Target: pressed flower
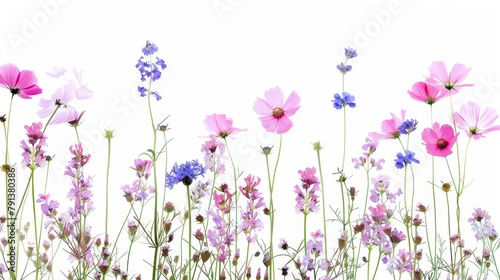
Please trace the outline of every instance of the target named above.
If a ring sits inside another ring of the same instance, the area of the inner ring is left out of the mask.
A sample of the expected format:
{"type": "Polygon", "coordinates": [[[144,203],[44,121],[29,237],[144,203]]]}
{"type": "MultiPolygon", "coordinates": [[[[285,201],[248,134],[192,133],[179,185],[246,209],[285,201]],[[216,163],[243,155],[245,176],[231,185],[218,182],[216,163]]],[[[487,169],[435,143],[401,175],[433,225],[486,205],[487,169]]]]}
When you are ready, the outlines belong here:
{"type": "Polygon", "coordinates": [[[422,133],[422,138],[425,143],[426,147],[428,153],[432,155],[442,157],[446,157],[452,153],[452,148],[457,140],[458,134],[456,136],[452,127],[446,124],[441,126],[436,121],[432,128],[426,128],[422,133]]]}
{"type": "Polygon", "coordinates": [[[289,117],[293,116],[300,107],[300,97],[294,92],[292,92],[285,102],[284,99],[284,95],[282,91],[278,86],[265,92],[265,99],[257,98],[254,104],[253,108],[256,113],[261,116],[260,119],[267,132],[275,132],[279,134],[286,133],[293,125],[289,117]]]}
{"type": "Polygon", "coordinates": [[[459,84],[463,82],[471,69],[462,64],[455,64],[452,68],[450,72],[448,73],[446,66],[443,61],[434,61],[429,68],[430,76],[426,80],[426,82],[439,86],[443,90],[447,90],[452,92],[452,94],[456,94],[462,87],[473,86],[473,84],[459,84]]]}
{"type": "Polygon", "coordinates": [[[430,105],[447,96],[448,92],[442,90],[438,87],[434,85],[427,82],[418,82],[413,85],[411,90],[408,90],[408,94],[409,94],[411,98],[415,99],[415,100],[424,102],[430,105]]]}
{"type": "Polygon", "coordinates": [[[236,133],[243,131],[242,129],[232,127],[233,119],[227,118],[225,114],[212,114],[214,115],[209,115],[205,118],[204,123],[207,129],[210,132],[221,138],[225,138],[230,135],[236,133]]]}
{"type": "Polygon", "coordinates": [[[488,133],[493,131],[500,130],[500,125],[494,125],[495,120],[499,117],[495,109],[487,107],[481,115],[479,104],[469,101],[460,108],[460,112],[455,112],[454,115],[455,120],[458,127],[459,128],[466,132],[468,137],[477,140],[485,137],[484,134],[488,133]]]}
{"type": "Polygon", "coordinates": [[[42,89],[37,85],[38,81],[36,76],[33,72],[28,70],[24,70],[20,71],[18,67],[13,64],[6,64],[0,67],[0,86],[8,89],[13,95],[17,95],[24,99],[31,99],[31,96],[36,95],[42,93],[42,89]]]}

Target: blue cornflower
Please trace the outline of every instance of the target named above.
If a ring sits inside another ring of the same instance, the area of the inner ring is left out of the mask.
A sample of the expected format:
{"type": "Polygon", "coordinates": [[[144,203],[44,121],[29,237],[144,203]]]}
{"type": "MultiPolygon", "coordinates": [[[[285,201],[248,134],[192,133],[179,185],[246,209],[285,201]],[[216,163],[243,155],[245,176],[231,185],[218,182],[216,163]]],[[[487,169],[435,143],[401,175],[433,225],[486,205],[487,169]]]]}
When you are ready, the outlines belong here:
{"type": "Polygon", "coordinates": [[[354,101],[355,101],[355,97],[352,95],[346,92],[342,92],[342,98],[337,92],[334,96],[334,100],[332,100],[334,108],[338,109],[339,110],[346,106],[347,105],[352,108],[354,108],[356,105],[354,101]]]}
{"type": "Polygon", "coordinates": [[[342,63],[338,65],[337,64],[337,69],[344,75],[348,72],[352,70],[352,66],[351,65],[347,65],[347,64],[342,63]]]}
{"type": "Polygon", "coordinates": [[[397,159],[395,159],[395,166],[399,169],[403,168],[406,164],[410,164],[413,162],[418,164],[421,162],[415,158],[415,153],[410,151],[411,150],[406,150],[404,156],[402,153],[398,153],[397,155],[397,159]]]}
{"type": "Polygon", "coordinates": [[[158,51],[158,47],[153,43],[151,43],[148,41],[147,40],[146,45],[142,50],[143,54],[147,56],[147,55],[151,55],[158,51]]]}
{"type": "Polygon", "coordinates": [[[401,134],[408,134],[416,130],[416,127],[419,121],[412,119],[408,120],[405,120],[398,129],[401,134]]]}
{"type": "Polygon", "coordinates": [[[348,48],[345,48],[345,56],[348,60],[349,59],[353,58],[357,56],[357,51],[354,49],[350,47],[346,47],[348,48]]]}
{"type": "Polygon", "coordinates": [[[175,163],[170,172],[166,174],[166,181],[165,186],[171,189],[178,183],[181,182],[186,186],[191,185],[193,181],[199,176],[204,176],[205,170],[201,164],[197,160],[193,160],[179,165],[175,163]]]}

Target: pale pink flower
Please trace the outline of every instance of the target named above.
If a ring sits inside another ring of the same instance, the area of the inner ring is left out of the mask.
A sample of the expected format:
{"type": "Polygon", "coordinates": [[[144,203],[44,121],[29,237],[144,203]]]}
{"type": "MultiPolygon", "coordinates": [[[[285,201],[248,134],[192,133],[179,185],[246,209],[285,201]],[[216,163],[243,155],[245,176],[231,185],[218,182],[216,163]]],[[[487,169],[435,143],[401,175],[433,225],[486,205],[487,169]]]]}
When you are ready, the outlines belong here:
{"type": "Polygon", "coordinates": [[[257,98],[254,104],[253,108],[256,113],[261,116],[260,119],[267,132],[275,132],[279,134],[286,133],[293,125],[289,117],[293,116],[300,107],[300,97],[294,92],[292,92],[285,102],[284,99],[284,95],[282,91],[278,86],[265,92],[265,99],[257,98]]]}
{"type": "Polygon", "coordinates": [[[387,119],[383,121],[381,125],[382,133],[383,134],[377,133],[372,134],[372,138],[376,141],[380,139],[398,139],[401,133],[399,129],[399,128],[405,120],[405,116],[406,112],[405,110],[401,110],[401,118],[397,117],[394,113],[391,113],[392,119],[387,119]]]}
{"type": "Polygon", "coordinates": [[[232,127],[233,119],[227,118],[225,114],[213,114],[207,116],[204,121],[204,123],[206,126],[207,130],[218,137],[225,138],[230,135],[236,133],[243,131],[242,129],[232,127]]]}
{"type": "Polygon", "coordinates": [[[426,82],[416,82],[412,87],[412,89],[407,91],[411,98],[415,99],[415,100],[424,102],[430,105],[447,96],[448,92],[442,90],[436,86],[426,82]]]}
{"type": "Polygon", "coordinates": [[[458,134],[455,135],[452,127],[446,124],[441,126],[436,121],[432,128],[425,128],[422,133],[422,138],[425,143],[426,147],[428,153],[432,155],[442,157],[446,157],[452,153],[452,148],[457,140],[458,134]]]}
{"type": "Polygon", "coordinates": [[[53,66],[52,71],[53,72],[46,72],[47,75],[54,78],[58,78],[64,75],[67,71],[64,67],[53,66]]]}
{"type": "Polygon", "coordinates": [[[55,93],[51,95],[49,99],[41,98],[38,105],[42,108],[36,114],[41,118],[46,118],[53,114],[57,107],[57,111],[50,122],[50,124],[54,124],[65,123],[70,121],[74,119],[74,115],[78,114],[76,110],[73,106],[69,104],[75,97],[75,83],[69,83],[62,87],[63,88],[58,88],[55,93]]]}
{"type": "Polygon", "coordinates": [[[36,95],[42,93],[42,89],[37,85],[38,81],[37,78],[33,72],[28,70],[24,70],[20,71],[18,67],[13,64],[6,64],[0,67],[0,86],[5,88],[9,90],[13,95],[17,95],[24,99],[31,99],[31,95],[36,95]]]}
{"type": "Polygon", "coordinates": [[[82,78],[83,72],[83,70],[78,72],[75,67],[74,69],[73,67],[73,72],[76,79],[77,84],[79,85],[76,89],[76,97],[81,100],[83,99],[87,99],[93,96],[93,91],[87,88],[87,84],[83,82],[82,78]]]}
{"type": "Polygon", "coordinates": [[[443,90],[447,90],[452,92],[452,94],[456,94],[462,87],[473,86],[473,84],[460,84],[468,75],[468,74],[471,69],[462,64],[455,64],[449,73],[448,72],[445,65],[443,61],[434,61],[429,68],[430,76],[426,80],[426,82],[439,86],[443,90]]]}
{"type": "Polygon", "coordinates": [[[495,121],[498,117],[497,111],[489,107],[480,115],[480,108],[478,104],[470,101],[460,108],[460,112],[455,112],[454,116],[456,124],[459,128],[466,132],[469,138],[471,137],[477,140],[485,137],[484,134],[488,133],[493,131],[500,130],[500,125],[494,125],[495,121]]]}

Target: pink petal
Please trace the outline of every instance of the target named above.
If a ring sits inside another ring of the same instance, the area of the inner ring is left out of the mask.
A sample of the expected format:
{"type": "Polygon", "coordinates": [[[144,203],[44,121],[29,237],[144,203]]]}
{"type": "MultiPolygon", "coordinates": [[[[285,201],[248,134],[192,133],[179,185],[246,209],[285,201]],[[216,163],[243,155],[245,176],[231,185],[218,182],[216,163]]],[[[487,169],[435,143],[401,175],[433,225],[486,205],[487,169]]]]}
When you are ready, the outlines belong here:
{"type": "Polygon", "coordinates": [[[54,78],[58,78],[68,71],[65,68],[61,67],[53,66],[52,71],[53,72],[46,72],[47,75],[54,78]]]}
{"type": "Polygon", "coordinates": [[[283,110],[284,95],[282,91],[279,87],[275,87],[265,92],[265,98],[269,104],[269,106],[273,109],[277,107],[282,108],[283,110]]]}
{"type": "Polygon", "coordinates": [[[0,84],[1,84],[6,87],[12,87],[17,85],[17,79],[20,71],[19,71],[18,67],[13,64],[6,64],[0,67],[0,84]]]}
{"type": "Polygon", "coordinates": [[[431,79],[435,78],[441,82],[443,84],[447,82],[449,78],[444,62],[440,61],[434,61],[429,68],[428,68],[431,73],[430,77],[431,79]]]}
{"type": "Polygon", "coordinates": [[[268,132],[274,132],[277,130],[278,124],[278,119],[272,116],[264,116],[259,118],[260,119],[263,126],[268,132]]]}
{"type": "Polygon", "coordinates": [[[259,115],[272,115],[272,110],[273,112],[274,107],[270,107],[272,106],[265,100],[261,98],[257,98],[257,99],[254,104],[253,108],[255,112],[259,115]]]}
{"type": "Polygon", "coordinates": [[[276,133],[280,134],[285,133],[293,126],[293,124],[290,119],[284,116],[280,118],[278,122],[278,127],[276,131],[276,133]]]}
{"type": "Polygon", "coordinates": [[[455,83],[459,83],[461,82],[467,77],[470,70],[470,68],[466,68],[465,65],[461,64],[455,64],[452,69],[449,75],[449,78],[450,82],[455,83]]]}
{"type": "Polygon", "coordinates": [[[488,109],[487,107],[481,116],[480,116],[478,121],[477,124],[478,128],[482,130],[482,129],[487,128],[493,125],[493,124],[498,117],[497,111],[493,109],[488,107],[488,109]]]}
{"type": "Polygon", "coordinates": [[[300,97],[293,91],[287,99],[284,104],[282,108],[286,115],[287,116],[289,117],[295,114],[296,112],[300,107],[300,97]]]}

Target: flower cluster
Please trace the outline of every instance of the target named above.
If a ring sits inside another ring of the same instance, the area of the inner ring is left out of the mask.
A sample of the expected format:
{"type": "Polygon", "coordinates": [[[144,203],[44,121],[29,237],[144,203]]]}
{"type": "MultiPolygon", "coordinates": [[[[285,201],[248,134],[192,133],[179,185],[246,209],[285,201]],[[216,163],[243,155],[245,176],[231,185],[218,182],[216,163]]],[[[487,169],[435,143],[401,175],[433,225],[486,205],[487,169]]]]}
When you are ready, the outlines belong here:
{"type": "Polygon", "coordinates": [[[295,209],[297,213],[301,212],[305,215],[311,212],[315,212],[319,211],[319,196],[316,192],[320,191],[320,186],[319,181],[315,175],[316,170],[313,166],[312,168],[307,168],[304,170],[299,170],[300,178],[302,182],[300,186],[295,184],[294,191],[297,195],[295,199],[296,203],[295,209]]]}
{"type": "MultiPolygon", "coordinates": [[[[135,66],[141,74],[141,81],[145,82],[148,78],[153,82],[158,80],[161,78],[162,72],[167,66],[164,60],[156,56],[154,62],[152,57],[158,51],[158,47],[153,43],[147,41],[145,46],[142,50],[144,57],[142,55],[135,66]]],[[[144,97],[148,94],[154,95],[158,102],[162,97],[157,92],[142,86],[138,86],[137,88],[140,93],[140,96],[144,97]]]]}
{"type": "MultiPolygon", "coordinates": [[[[148,118],[153,129],[152,142],[129,167],[131,180],[122,184],[120,190],[125,200],[117,201],[109,208],[109,188],[112,129],[103,131],[109,145],[105,190],[105,214],[95,215],[105,227],[103,235],[90,214],[100,211],[93,199],[102,193],[94,193],[93,178],[87,174],[91,156],[77,133],[82,115],[73,107],[72,100],[92,97],[92,92],[82,80],[82,73],[73,69],[74,79],[67,79],[67,69],[55,66],[48,75],[55,78],[63,77],[68,81],[50,96],[40,98],[38,116],[47,119],[47,124],[37,122],[24,126],[27,138],[21,141],[22,164],[30,173],[18,210],[12,210],[11,191],[16,174],[9,164],[8,139],[10,112],[0,117],[5,132],[6,162],[1,169],[7,172],[6,215],[0,215],[0,232],[8,235],[0,237],[4,259],[0,263],[0,278],[22,279],[34,274],[34,279],[52,278],[59,247],[67,254],[70,266],[56,269],[67,279],[141,279],[141,274],[132,274],[137,267],[138,244],[147,244],[149,250],[145,262],[153,279],[273,279],[292,277],[299,279],[359,279],[365,271],[368,279],[383,278],[382,271],[395,277],[415,279],[470,279],[475,268],[478,279],[500,276],[497,256],[500,243],[493,219],[483,208],[475,208],[468,220],[476,247],[465,248],[467,233],[460,227],[463,195],[470,183],[466,168],[469,145],[500,129],[496,109],[489,107],[484,109],[474,102],[467,102],[456,111],[452,107],[448,119],[435,121],[432,111],[440,100],[449,98],[452,105],[455,94],[472,85],[463,83],[471,69],[456,63],[449,72],[443,62],[432,62],[426,79],[413,84],[408,92],[411,98],[430,106],[430,125],[417,134],[424,121],[407,117],[404,108],[383,121],[378,131],[369,132],[362,145],[361,156],[352,159],[352,168],[344,166],[348,141],[346,107],[356,108],[355,98],[344,89],[345,75],[353,69],[348,60],[357,57],[357,50],[345,48],[345,61],[336,66],[342,75],[342,90],[331,99],[334,109],[344,109],[343,152],[335,188],[329,186],[335,180],[324,180],[320,153],[324,151],[319,141],[312,144],[318,164],[298,171],[300,183],[287,185],[281,180],[288,170],[279,167],[285,135],[294,125],[292,118],[300,108],[301,99],[293,90],[287,98],[279,87],[271,88],[253,103],[253,109],[266,132],[279,138],[279,144],[262,147],[264,160],[258,166],[265,168],[267,189],[261,189],[261,177],[241,169],[231,148],[231,141],[247,131],[233,126],[233,120],[225,114],[208,114],[203,121],[209,136],[202,139],[200,158],[169,166],[167,159],[167,138],[162,145],[157,135],[158,131],[165,133],[169,128],[165,121],[157,122],[152,106],[148,106],[148,118]],[[44,192],[38,190],[38,167],[50,167],[51,157],[46,155],[47,125],[69,122],[78,142],[69,146],[70,158],[63,172],[67,181],[66,196],[69,206],[47,190],[52,184],[47,170],[44,192]],[[303,234],[296,244],[290,236],[280,236],[280,243],[274,234],[278,224],[293,208],[301,215],[302,227],[294,222],[284,233],[303,234]],[[13,239],[24,251],[25,271],[13,269],[6,254],[13,239]],[[384,158],[374,158],[375,151],[384,151],[385,143],[396,145],[394,166],[383,167],[384,158]],[[411,167],[426,160],[425,155],[433,159],[430,179],[418,173],[423,169],[411,167]],[[294,199],[279,205],[273,195],[294,195],[294,199]],[[172,195],[174,186],[180,183],[184,184],[185,196],[172,195]],[[23,221],[23,228],[12,230],[8,220],[14,218],[23,221]],[[23,210],[33,206],[32,220],[23,220],[23,210]],[[118,216],[124,219],[108,229],[108,216],[116,220],[118,216]],[[351,179],[363,171],[365,186],[351,179]],[[465,153],[459,145],[459,136],[468,139],[465,153]],[[415,154],[415,144],[426,148],[427,154],[415,154]],[[447,226],[446,240],[441,239],[440,225],[447,226]],[[323,228],[318,229],[310,221],[323,222],[323,228]],[[164,178],[156,178],[160,170],[165,170],[164,178]],[[425,180],[429,187],[418,183],[416,178],[425,180]],[[185,199],[185,203],[171,202],[178,198],[185,199]],[[120,216],[110,212],[119,208],[120,216]],[[438,180],[448,181],[439,187],[438,180]],[[321,211],[323,216],[310,217],[321,211]],[[458,168],[457,175],[453,170],[454,163],[458,168]],[[452,154],[457,160],[447,161],[452,154]],[[391,175],[396,170],[400,179],[391,175]],[[119,248],[125,242],[126,250],[119,248]]],[[[42,93],[33,72],[19,69],[11,63],[0,67],[0,86],[23,99],[42,93]]],[[[137,87],[142,96],[161,98],[150,86],[160,78],[167,65],[156,55],[159,47],[147,41],[136,67],[149,87],[137,87]]]]}
{"type": "Polygon", "coordinates": [[[37,167],[44,167],[48,159],[50,159],[50,156],[45,155],[45,150],[41,149],[45,146],[47,146],[46,141],[47,138],[44,134],[42,130],[42,123],[38,122],[39,123],[34,123],[30,126],[25,126],[27,133],[28,141],[22,140],[21,143],[21,147],[23,151],[22,156],[23,157],[22,166],[26,168],[34,169],[37,167]]]}

